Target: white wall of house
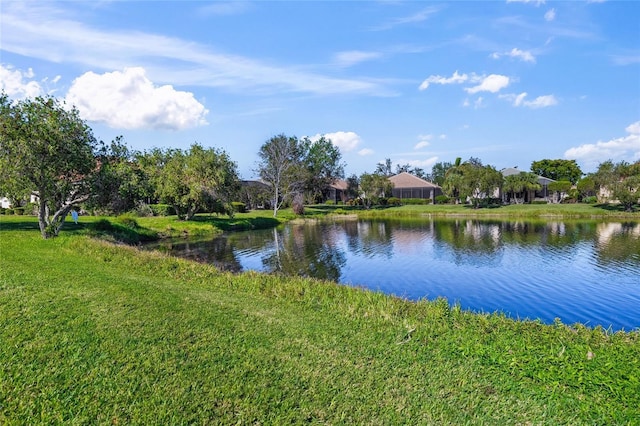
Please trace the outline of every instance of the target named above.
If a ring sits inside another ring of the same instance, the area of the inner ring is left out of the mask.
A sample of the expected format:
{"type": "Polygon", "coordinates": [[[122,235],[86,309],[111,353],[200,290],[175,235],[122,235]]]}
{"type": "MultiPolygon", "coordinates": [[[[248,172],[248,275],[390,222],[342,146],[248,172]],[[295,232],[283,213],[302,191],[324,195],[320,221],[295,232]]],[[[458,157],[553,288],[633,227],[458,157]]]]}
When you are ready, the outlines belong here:
{"type": "Polygon", "coordinates": [[[5,208],[10,208],[11,206],[11,204],[8,198],[4,197],[3,197],[1,198],[0,199],[0,207],[5,208]]]}

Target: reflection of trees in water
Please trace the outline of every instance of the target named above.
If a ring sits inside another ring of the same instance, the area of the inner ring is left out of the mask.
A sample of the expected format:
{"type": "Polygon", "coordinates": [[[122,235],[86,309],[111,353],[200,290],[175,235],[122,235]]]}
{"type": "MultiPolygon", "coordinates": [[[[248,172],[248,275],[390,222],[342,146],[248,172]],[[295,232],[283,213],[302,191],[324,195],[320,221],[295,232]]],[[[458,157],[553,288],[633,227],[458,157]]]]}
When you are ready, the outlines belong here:
{"type": "Polygon", "coordinates": [[[203,263],[210,263],[222,270],[234,272],[240,272],[242,267],[235,255],[226,237],[222,236],[210,240],[200,241],[191,241],[167,242],[160,245],[158,249],[167,253],[203,263]]]}
{"type": "Polygon", "coordinates": [[[337,248],[337,235],[335,229],[325,225],[292,224],[279,231],[274,230],[274,237],[273,248],[261,258],[263,263],[271,272],[279,272],[289,275],[298,275],[338,281],[341,275],[341,270],[347,261],[343,252],[337,248]]]}
{"type": "Polygon", "coordinates": [[[598,261],[604,264],[627,262],[640,265],[640,223],[628,222],[622,223],[601,223],[597,225],[596,236],[596,244],[598,256],[598,261]]]}
{"type": "Polygon", "coordinates": [[[398,256],[420,256],[425,252],[424,259],[428,262],[428,256],[451,259],[455,264],[468,264],[482,266],[500,264],[505,246],[529,247],[549,256],[572,253],[580,247],[593,247],[595,260],[604,265],[612,263],[640,265],[640,223],[636,222],[556,221],[511,221],[467,219],[403,220],[374,220],[311,224],[289,224],[278,229],[233,233],[205,241],[164,242],[160,247],[171,254],[213,264],[221,269],[236,272],[243,270],[240,261],[244,253],[257,254],[268,271],[316,277],[338,281],[347,258],[340,246],[341,242],[346,241],[347,250],[357,256],[388,259],[398,256]]]}
{"type": "Polygon", "coordinates": [[[459,220],[440,220],[434,221],[434,236],[436,243],[440,248],[436,253],[447,253],[452,256],[455,264],[467,264],[483,266],[499,263],[502,256],[502,230],[499,222],[463,219],[459,220]]]}

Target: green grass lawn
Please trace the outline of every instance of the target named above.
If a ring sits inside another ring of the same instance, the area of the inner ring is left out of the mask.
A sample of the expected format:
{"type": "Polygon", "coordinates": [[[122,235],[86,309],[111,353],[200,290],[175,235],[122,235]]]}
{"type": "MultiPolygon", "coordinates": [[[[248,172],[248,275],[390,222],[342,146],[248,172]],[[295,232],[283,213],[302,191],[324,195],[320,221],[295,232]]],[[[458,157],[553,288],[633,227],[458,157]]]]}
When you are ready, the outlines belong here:
{"type": "Polygon", "coordinates": [[[512,321],[501,315],[473,314],[448,305],[444,300],[414,303],[376,293],[309,279],[276,277],[252,273],[234,275],[203,265],[93,239],[71,224],[57,239],[41,240],[34,218],[18,221],[0,216],[0,424],[250,424],[638,424],[640,401],[640,332],[612,334],[600,329],[512,321]]]}

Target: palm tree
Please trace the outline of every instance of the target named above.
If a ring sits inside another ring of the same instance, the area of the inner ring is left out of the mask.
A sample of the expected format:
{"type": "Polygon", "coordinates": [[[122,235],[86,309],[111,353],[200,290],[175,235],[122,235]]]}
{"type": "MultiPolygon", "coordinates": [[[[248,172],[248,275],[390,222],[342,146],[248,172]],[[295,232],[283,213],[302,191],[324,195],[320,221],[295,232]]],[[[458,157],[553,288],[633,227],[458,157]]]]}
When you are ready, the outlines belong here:
{"type": "Polygon", "coordinates": [[[538,181],[538,177],[536,174],[529,172],[521,172],[517,174],[506,176],[504,180],[503,189],[507,194],[513,193],[513,198],[516,204],[524,203],[526,197],[524,193],[541,189],[541,186],[538,181]],[[520,203],[518,196],[521,192],[523,195],[520,203]]]}

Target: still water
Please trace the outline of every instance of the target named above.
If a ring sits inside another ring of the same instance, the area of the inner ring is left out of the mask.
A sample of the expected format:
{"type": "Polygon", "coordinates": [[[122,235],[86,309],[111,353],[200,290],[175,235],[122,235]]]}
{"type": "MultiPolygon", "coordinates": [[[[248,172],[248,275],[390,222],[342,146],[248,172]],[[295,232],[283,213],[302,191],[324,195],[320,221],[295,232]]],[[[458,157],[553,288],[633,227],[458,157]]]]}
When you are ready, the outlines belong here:
{"type": "Polygon", "coordinates": [[[447,220],[349,220],[291,223],[276,229],[231,233],[205,241],[173,241],[147,246],[176,255],[214,264],[222,269],[233,271],[253,270],[324,278],[348,285],[360,286],[410,299],[446,297],[451,303],[459,303],[462,308],[482,312],[502,312],[513,318],[534,319],[551,324],[556,317],[568,325],[579,322],[591,327],[600,325],[608,329],[629,331],[640,327],[640,222],[610,222],[580,221],[560,222],[492,221],[469,219],[447,220]]]}

